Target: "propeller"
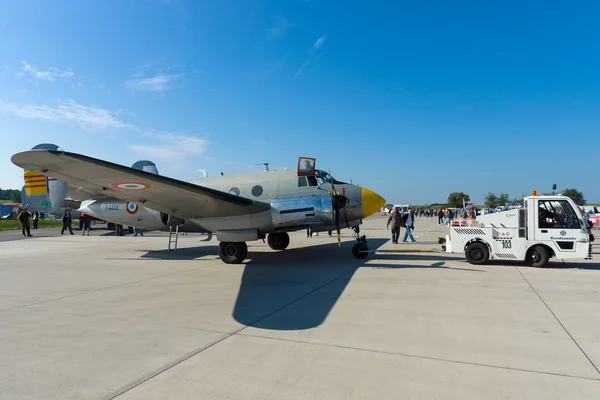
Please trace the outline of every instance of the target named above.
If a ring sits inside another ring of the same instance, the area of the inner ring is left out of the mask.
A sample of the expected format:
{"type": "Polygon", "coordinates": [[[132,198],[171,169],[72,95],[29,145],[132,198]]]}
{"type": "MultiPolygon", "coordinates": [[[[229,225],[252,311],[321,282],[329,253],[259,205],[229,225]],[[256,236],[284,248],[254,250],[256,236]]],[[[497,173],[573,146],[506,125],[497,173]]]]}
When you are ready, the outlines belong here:
{"type": "Polygon", "coordinates": [[[341,247],[340,219],[340,209],[343,209],[348,204],[349,200],[346,196],[341,195],[337,194],[333,181],[333,178],[329,170],[329,177],[332,189],[332,202],[334,213],[335,223],[338,241],[338,246],[341,247]]]}

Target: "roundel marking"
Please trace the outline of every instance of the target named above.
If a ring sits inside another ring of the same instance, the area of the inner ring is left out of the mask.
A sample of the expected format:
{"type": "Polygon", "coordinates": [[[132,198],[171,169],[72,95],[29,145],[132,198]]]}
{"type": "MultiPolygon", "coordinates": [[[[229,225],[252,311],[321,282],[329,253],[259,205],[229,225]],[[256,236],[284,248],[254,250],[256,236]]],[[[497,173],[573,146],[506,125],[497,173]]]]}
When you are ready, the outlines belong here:
{"type": "Polygon", "coordinates": [[[118,182],[110,184],[112,185],[109,186],[114,189],[125,190],[145,190],[150,189],[154,186],[152,185],[147,183],[141,182],[118,182]]]}
{"type": "Polygon", "coordinates": [[[136,214],[139,208],[137,204],[135,203],[127,202],[126,205],[126,210],[128,214],[132,215],[136,214]]]}

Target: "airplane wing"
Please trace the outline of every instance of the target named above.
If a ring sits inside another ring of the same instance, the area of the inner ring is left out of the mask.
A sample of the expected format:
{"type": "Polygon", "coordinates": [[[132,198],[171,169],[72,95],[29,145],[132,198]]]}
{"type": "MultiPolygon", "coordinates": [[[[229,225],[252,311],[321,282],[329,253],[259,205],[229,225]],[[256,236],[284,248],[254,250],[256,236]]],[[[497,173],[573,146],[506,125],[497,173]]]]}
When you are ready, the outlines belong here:
{"type": "Polygon", "coordinates": [[[19,167],[67,182],[69,186],[80,188],[87,193],[97,196],[108,196],[131,202],[143,203],[146,207],[183,218],[223,217],[252,214],[270,210],[270,205],[217,190],[162,176],[74,153],[50,150],[32,150],[14,154],[10,160],[19,167]]]}

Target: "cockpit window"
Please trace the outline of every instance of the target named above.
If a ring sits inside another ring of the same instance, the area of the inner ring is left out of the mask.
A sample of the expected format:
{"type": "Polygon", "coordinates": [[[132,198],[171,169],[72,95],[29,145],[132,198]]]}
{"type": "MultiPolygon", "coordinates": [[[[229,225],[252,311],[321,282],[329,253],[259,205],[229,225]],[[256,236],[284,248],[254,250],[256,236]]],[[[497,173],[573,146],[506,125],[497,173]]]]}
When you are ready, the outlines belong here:
{"type": "Polygon", "coordinates": [[[324,183],[329,183],[333,182],[335,184],[345,184],[347,183],[343,182],[337,180],[328,173],[326,171],[320,170],[316,170],[315,173],[317,179],[319,184],[320,185],[324,183]]]}
{"type": "Polygon", "coordinates": [[[298,178],[298,187],[306,187],[308,186],[307,179],[305,176],[301,176],[299,177],[298,178]]]}
{"type": "Polygon", "coordinates": [[[307,178],[309,186],[318,186],[318,181],[316,177],[314,176],[308,176],[305,178],[307,178]]]}

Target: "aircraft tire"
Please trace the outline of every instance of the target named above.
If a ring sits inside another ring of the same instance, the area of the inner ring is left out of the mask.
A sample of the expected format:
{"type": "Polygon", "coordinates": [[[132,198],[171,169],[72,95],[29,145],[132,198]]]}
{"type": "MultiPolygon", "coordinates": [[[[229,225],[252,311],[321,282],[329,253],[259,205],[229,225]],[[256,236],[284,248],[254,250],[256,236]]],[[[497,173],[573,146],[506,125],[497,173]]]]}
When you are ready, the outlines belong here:
{"type": "Polygon", "coordinates": [[[245,242],[219,242],[219,256],[224,263],[231,264],[238,264],[242,263],[247,256],[247,246],[245,242]]]}
{"type": "Polygon", "coordinates": [[[272,233],[268,234],[267,241],[271,249],[276,250],[285,250],[289,246],[290,240],[289,234],[285,232],[280,233],[272,233]]]}
{"type": "Polygon", "coordinates": [[[538,268],[542,268],[546,266],[548,262],[550,257],[548,252],[546,248],[538,245],[539,246],[535,246],[529,250],[527,260],[530,266],[538,268]]]}
{"type": "Polygon", "coordinates": [[[368,253],[369,252],[363,251],[360,250],[368,250],[368,248],[360,243],[356,243],[352,248],[352,252],[355,258],[359,259],[363,259],[367,257],[368,253]]]}
{"type": "Polygon", "coordinates": [[[467,248],[465,252],[465,256],[470,264],[481,265],[486,263],[489,259],[489,250],[486,244],[479,242],[475,242],[470,244],[467,248]]]}

